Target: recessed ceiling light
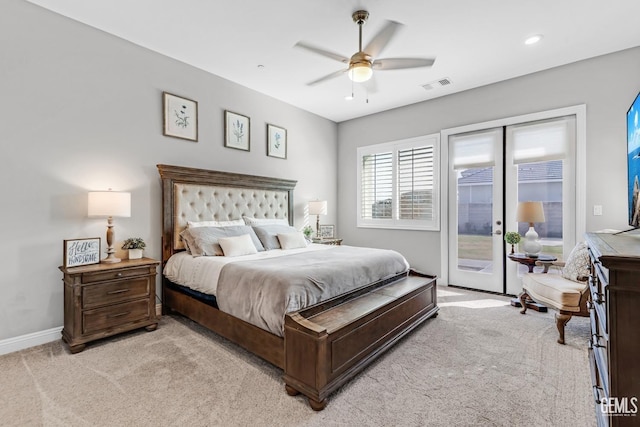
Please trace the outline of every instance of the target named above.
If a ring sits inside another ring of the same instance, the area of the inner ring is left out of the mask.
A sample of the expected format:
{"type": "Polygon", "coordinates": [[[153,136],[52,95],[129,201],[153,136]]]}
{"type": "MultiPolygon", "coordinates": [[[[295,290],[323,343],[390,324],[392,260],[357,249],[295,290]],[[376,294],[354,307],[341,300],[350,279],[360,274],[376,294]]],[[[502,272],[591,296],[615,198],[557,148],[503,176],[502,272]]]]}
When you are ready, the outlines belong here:
{"type": "Polygon", "coordinates": [[[538,34],[536,35],[534,35],[527,38],[524,43],[527,45],[530,45],[538,43],[543,37],[542,35],[538,34]]]}

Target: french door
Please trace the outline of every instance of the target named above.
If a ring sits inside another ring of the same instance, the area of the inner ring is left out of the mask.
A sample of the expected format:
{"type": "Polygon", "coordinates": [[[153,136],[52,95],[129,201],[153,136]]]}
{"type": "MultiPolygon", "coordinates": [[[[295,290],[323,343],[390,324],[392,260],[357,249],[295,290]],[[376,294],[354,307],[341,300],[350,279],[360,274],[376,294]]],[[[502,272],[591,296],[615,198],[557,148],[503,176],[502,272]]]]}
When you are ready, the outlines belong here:
{"type": "Polygon", "coordinates": [[[448,284],[501,293],[518,294],[521,288],[519,277],[527,271],[526,267],[508,260],[507,253],[510,249],[503,240],[505,231],[517,231],[523,236],[529,225],[515,222],[518,201],[542,201],[545,213],[545,222],[534,225],[541,238],[544,253],[555,256],[560,260],[573,248],[576,239],[575,228],[575,117],[569,116],[492,128],[449,136],[448,219],[449,234],[448,267],[448,284]]]}
{"type": "Polygon", "coordinates": [[[502,241],[503,225],[503,131],[501,127],[467,134],[453,135],[449,137],[449,241],[449,284],[463,286],[493,292],[503,292],[503,279],[504,257],[502,241]]]}

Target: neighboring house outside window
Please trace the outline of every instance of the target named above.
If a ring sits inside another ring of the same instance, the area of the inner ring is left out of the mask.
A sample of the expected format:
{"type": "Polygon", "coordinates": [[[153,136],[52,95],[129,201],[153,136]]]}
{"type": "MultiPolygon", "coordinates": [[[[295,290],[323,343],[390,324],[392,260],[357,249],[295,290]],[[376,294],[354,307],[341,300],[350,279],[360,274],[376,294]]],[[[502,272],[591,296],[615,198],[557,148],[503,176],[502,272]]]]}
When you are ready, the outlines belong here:
{"type": "MultiPolygon", "coordinates": [[[[518,196],[520,201],[539,200],[543,202],[546,221],[536,225],[536,230],[541,238],[553,238],[562,237],[562,206],[563,160],[551,160],[549,161],[518,164],[518,196]]],[[[490,235],[492,231],[492,205],[493,167],[465,169],[458,180],[458,230],[459,234],[482,235],[490,235]]],[[[528,229],[528,223],[518,223],[518,232],[523,236],[528,229]]]]}
{"type": "Polygon", "coordinates": [[[439,133],[404,140],[357,148],[358,168],[358,227],[411,229],[420,230],[439,230],[439,133]]]}

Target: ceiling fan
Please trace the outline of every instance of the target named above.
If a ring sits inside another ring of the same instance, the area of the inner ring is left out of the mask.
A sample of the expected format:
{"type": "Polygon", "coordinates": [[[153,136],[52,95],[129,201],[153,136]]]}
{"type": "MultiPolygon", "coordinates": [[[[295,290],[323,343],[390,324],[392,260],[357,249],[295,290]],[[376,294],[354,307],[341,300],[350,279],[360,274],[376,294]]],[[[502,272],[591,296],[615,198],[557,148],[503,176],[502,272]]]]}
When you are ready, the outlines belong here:
{"type": "Polygon", "coordinates": [[[376,34],[364,50],[362,48],[362,28],[369,16],[368,11],[358,10],[352,14],[352,18],[359,28],[359,39],[358,52],[349,58],[303,42],[298,42],[295,46],[332,59],[348,64],[348,68],[334,72],[308,83],[310,87],[331,79],[338,77],[346,72],[351,80],[355,82],[365,82],[371,78],[374,70],[389,70],[428,67],[432,66],[436,59],[430,58],[393,58],[375,59],[382,51],[390,41],[402,24],[394,21],[387,21],[386,25],[376,34]]]}

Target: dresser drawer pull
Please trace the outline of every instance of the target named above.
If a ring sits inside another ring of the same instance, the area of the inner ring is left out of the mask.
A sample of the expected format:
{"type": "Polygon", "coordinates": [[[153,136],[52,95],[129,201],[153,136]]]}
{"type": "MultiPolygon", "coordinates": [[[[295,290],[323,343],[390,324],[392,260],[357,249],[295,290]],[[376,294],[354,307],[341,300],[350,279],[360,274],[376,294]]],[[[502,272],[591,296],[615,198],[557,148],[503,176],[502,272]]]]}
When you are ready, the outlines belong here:
{"type": "Polygon", "coordinates": [[[592,336],[593,340],[592,340],[594,349],[595,348],[603,348],[606,346],[599,344],[599,339],[602,338],[602,337],[596,334],[592,334],[592,336]]]}
{"type": "Polygon", "coordinates": [[[115,318],[125,316],[131,313],[129,310],[128,312],[118,313],[119,314],[108,315],[107,318],[115,318]]]}
{"type": "Polygon", "coordinates": [[[116,277],[117,276],[118,277],[122,277],[123,275],[121,272],[117,273],[116,277]]]}
{"type": "Polygon", "coordinates": [[[121,290],[116,290],[107,292],[108,295],[112,295],[117,294],[128,292],[131,290],[129,289],[119,289],[121,290]]]}
{"type": "Polygon", "coordinates": [[[601,392],[605,391],[599,386],[593,386],[593,391],[594,399],[596,404],[600,404],[602,399],[601,396],[601,392]]]}
{"type": "Polygon", "coordinates": [[[594,302],[598,304],[602,304],[606,301],[602,298],[602,293],[597,292],[592,295],[596,298],[595,299],[594,302]]]}

